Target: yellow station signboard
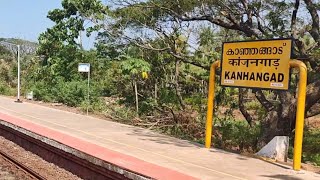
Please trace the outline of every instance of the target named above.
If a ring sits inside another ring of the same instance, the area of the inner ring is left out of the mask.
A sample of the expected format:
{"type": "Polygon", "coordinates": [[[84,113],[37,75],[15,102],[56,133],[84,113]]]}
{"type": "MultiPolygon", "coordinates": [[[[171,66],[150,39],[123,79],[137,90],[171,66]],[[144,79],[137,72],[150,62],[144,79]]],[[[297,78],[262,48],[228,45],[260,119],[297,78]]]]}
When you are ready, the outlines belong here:
{"type": "Polygon", "coordinates": [[[292,39],[275,39],[273,40],[230,42],[223,43],[223,49],[221,69],[221,85],[226,86],[243,87],[288,90],[290,76],[289,71],[289,61],[291,57],[292,43],[292,39]]]}

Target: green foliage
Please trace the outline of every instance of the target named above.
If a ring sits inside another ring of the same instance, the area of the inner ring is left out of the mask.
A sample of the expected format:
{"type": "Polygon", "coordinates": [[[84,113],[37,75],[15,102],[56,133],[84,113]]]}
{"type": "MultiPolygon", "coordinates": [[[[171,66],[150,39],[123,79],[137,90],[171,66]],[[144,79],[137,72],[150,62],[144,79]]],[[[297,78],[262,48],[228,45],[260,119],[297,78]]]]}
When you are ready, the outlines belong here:
{"type": "MultiPolygon", "coordinates": [[[[17,55],[17,50],[16,46],[13,46],[4,44],[4,46],[0,45],[0,94],[13,96],[11,95],[16,95],[17,89],[17,55]]],[[[22,67],[24,65],[24,61],[28,55],[28,54],[32,54],[32,51],[28,52],[27,50],[28,46],[27,45],[33,46],[32,47],[36,44],[31,42],[19,39],[7,38],[0,38],[0,42],[1,41],[22,45],[26,45],[26,46],[27,47],[21,46],[20,51],[20,55],[22,63],[22,67]]],[[[23,70],[21,74],[26,73],[23,70]]],[[[24,89],[22,87],[22,94],[24,89]]],[[[22,78],[23,82],[24,78],[22,78]]]]}
{"type": "Polygon", "coordinates": [[[47,82],[41,81],[37,81],[39,82],[34,82],[28,89],[28,91],[33,91],[34,95],[34,98],[37,100],[39,100],[47,102],[53,102],[55,99],[54,95],[51,92],[51,87],[50,87],[45,83],[47,82]]]}
{"type": "Polygon", "coordinates": [[[271,1],[269,6],[268,9],[270,9],[270,10],[266,16],[266,17],[270,22],[270,27],[275,31],[279,33],[281,33],[285,31],[285,30],[289,28],[288,25],[290,24],[289,19],[287,19],[291,12],[289,11],[290,7],[290,4],[289,4],[284,1],[271,1]]]}
{"type": "Polygon", "coordinates": [[[6,48],[0,45],[0,57],[6,56],[7,55],[11,55],[11,52],[6,48]]]}
{"type": "MultiPolygon", "coordinates": [[[[87,99],[83,100],[81,103],[80,108],[84,111],[86,111],[88,106],[89,113],[90,112],[98,113],[98,114],[102,112],[107,108],[106,104],[102,98],[97,97],[93,96],[94,97],[93,99],[91,95],[90,103],[89,105],[87,99]]],[[[79,106],[79,104],[76,105],[79,106]]]]}
{"type": "Polygon", "coordinates": [[[113,102],[115,103],[109,103],[105,108],[103,112],[108,116],[109,116],[113,117],[113,121],[114,119],[115,121],[127,124],[132,124],[133,119],[136,117],[136,113],[134,109],[132,107],[128,106],[126,106],[118,102],[113,102]]]}
{"type": "MultiPolygon", "coordinates": [[[[309,20],[297,18],[297,24],[293,26],[290,22],[293,3],[285,1],[272,0],[268,1],[231,1],[194,0],[174,1],[170,0],[120,1],[103,2],[99,0],[62,0],[62,8],[53,10],[48,13],[48,18],[55,23],[53,27],[48,29],[39,36],[38,57],[26,57],[23,61],[23,89],[27,91],[33,91],[36,99],[51,102],[59,102],[72,106],[77,106],[84,110],[88,107],[91,112],[101,112],[113,116],[117,120],[124,123],[134,124],[136,113],[134,112],[135,100],[133,83],[137,83],[141,119],[145,124],[160,123],[158,129],[165,133],[201,142],[203,140],[207,95],[209,73],[208,69],[212,63],[221,57],[221,42],[226,41],[282,37],[287,37],[292,34],[299,36],[296,40],[303,39],[301,46],[306,49],[293,48],[296,54],[302,53],[303,59],[319,59],[320,53],[311,35],[306,33],[310,29],[309,20]],[[82,62],[90,63],[92,68],[91,78],[90,105],[86,100],[87,91],[86,80],[86,74],[77,73],[77,65],[82,62]],[[81,34],[91,35],[93,33],[98,33],[94,49],[88,51],[83,49],[80,39],[81,34]],[[106,104],[104,97],[116,97],[117,101],[112,104],[106,104]],[[148,73],[148,78],[141,78],[142,72],[148,73]],[[147,119],[151,116],[160,119],[147,119]],[[308,49],[315,49],[309,53],[308,49]],[[181,108],[184,102],[185,107],[181,108]]],[[[254,123],[253,127],[248,126],[246,121],[237,121],[232,118],[232,113],[238,106],[238,89],[216,86],[216,105],[227,109],[224,120],[217,118],[215,125],[214,143],[220,147],[240,151],[255,151],[257,141],[261,134],[259,123],[254,123]]],[[[11,53],[0,46],[0,58],[6,59],[0,63],[1,74],[0,85],[0,93],[10,94],[16,85],[16,64],[11,53]]],[[[252,100],[245,103],[245,107],[253,116],[255,120],[261,121],[267,113],[258,101],[252,100]]],[[[305,160],[311,159],[317,162],[319,156],[311,150],[318,134],[310,133],[305,142],[305,146],[308,150],[304,155],[305,160]]],[[[310,66],[319,67],[320,61],[316,60],[312,63],[308,64],[312,70],[308,74],[310,83],[319,78],[317,69],[310,66]]],[[[274,99],[275,92],[263,91],[267,99],[274,99]]],[[[292,79],[290,94],[295,91],[297,77],[292,79]]],[[[276,108],[281,109],[279,102],[272,102],[276,108]]]]}
{"type": "MultiPolygon", "coordinates": [[[[232,109],[234,109],[238,107],[238,102],[236,98],[238,94],[238,89],[236,88],[225,87],[219,86],[215,86],[217,87],[216,94],[216,101],[218,106],[227,106],[231,108],[232,109]]],[[[218,83],[219,82],[215,83],[218,84],[218,83]]]]}
{"type": "Polygon", "coordinates": [[[11,96],[15,95],[16,91],[16,89],[14,88],[9,87],[6,83],[2,82],[0,82],[0,94],[4,95],[11,96]]]}
{"type": "Polygon", "coordinates": [[[139,113],[140,113],[144,115],[152,115],[154,111],[154,107],[158,106],[157,101],[156,103],[155,99],[151,98],[145,98],[147,99],[143,99],[141,103],[140,102],[139,113]]]}
{"type": "Polygon", "coordinates": [[[245,103],[245,105],[249,111],[255,111],[256,116],[257,114],[257,119],[260,120],[262,120],[265,116],[267,112],[266,111],[264,107],[262,107],[262,106],[259,102],[255,100],[251,100],[251,101],[245,103]]]}
{"type": "Polygon", "coordinates": [[[133,76],[137,76],[137,74],[144,72],[149,72],[150,70],[150,64],[144,60],[143,59],[128,57],[126,57],[126,60],[122,61],[121,66],[121,68],[124,74],[132,75],[133,76]]]}
{"type": "Polygon", "coordinates": [[[55,100],[63,103],[70,106],[77,106],[82,103],[85,99],[87,95],[86,85],[86,81],[78,81],[64,82],[60,80],[59,80],[54,89],[51,89],[53,94],[55,95],[55,100]]]}
{"type": "Polygon", "coordinates": [[[260,138],[261,129],[259,124],[255,125],[251,128],[246,121],[237,120],[228,118],[224,118],[224,119],[217,118],[215,121],[214,126],[214,135],[213,140],[215,145],[221,148],[226,149],[238,151],[255,152],[257,146],[259,136],[260,138]]]}
{"type": "MultiPolygon", "coordinates": [[[[71,81],[67,82],[62,79],[64,78],[57,78],[56,83],[52,84],[48,84],[44,81],[39,81],[32,83],[28,89],[28,91],[33,91],[34,93],[34,97],[35,99],[44,101],[49,102],[58,102],[63,103],[67,105],[75,107],[79,106],[84,103],[86,103],[87,95],[87,81],[83,80],[84,81],[71,81]]],[[[90,101],[94,103],[91,105],[99,105],[98,100],[99,102],[99,97],[101,92],[100,88],[97,85],[93,84],[90,88],[90,101]]],[[[94,110],[95,106],[90,108],[94,110]]]]}
{"type": "Polygon", "coordinates": [[[79,47],[82,48],[82,44],[77,44],[76,40],[80,35],[81,31],[86,31],[87,36],[91,36],[89,35],[100,26],[96,25],[84,27],[86,18],[92,18],[98,21],[104,19],[104,13],[106,13],[108,9],[100,1],[94,0],[62,0],[62,9],[55,9],[49,12],[47,17],[51,20],[56,23],[53,27],[49,29],[44,33],[40,34],[39,39],[40,46],[38,49],[38,54],[44,55],[48,57],[51,57],[63,49],[66,48],[70,49],[79,47]]]}
{"type": "Polygon", "coordinates": [[[159,98],[158,103],[161,104],[168,104],[166,105],[178,104],[179,101],[173,89],[171,88],[162,88],[161,90],[160,88],[159,94],[159,98]]]}
{"type": "MultiPolygon", "coordinates": [[[[320,130],[318,129],[305,129],[304,134],[303,144],[302,157],[302,161],[305,162],[311,162],[315,165],[320,166],[320,130]]],[[[292,158],[293,156],[293,147],[290,147],[289,150],[289,158],[292,158]]],[[[294,142],[294,138],[291,138],[290,141],[291,146],[294,142]]]]}
{"type": "Polygon", "coordinates": [[[190,105],[195,109],[200,112],[204,109],[202,108],[205,107],[206,109],[207,98],[205,97],[201,94],[194,94],[190,96],[186,98],[185,97],[185,102],[190,105]]]}

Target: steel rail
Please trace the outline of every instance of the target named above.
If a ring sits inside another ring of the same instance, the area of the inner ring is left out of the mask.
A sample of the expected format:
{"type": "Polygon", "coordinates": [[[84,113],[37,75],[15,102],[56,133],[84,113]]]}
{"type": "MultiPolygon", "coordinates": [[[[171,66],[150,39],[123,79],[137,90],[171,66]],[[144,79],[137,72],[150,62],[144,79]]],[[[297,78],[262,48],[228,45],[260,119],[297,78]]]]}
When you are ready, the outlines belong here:
{"type": "Polygon", "coordinates": [[[0,150],[0,156],[1,156],[7,161],[17,167],[23,171],[27,174],[31,176],[35,179],[41,180],[45,180],[46,178],[42,176],[41,175],[30,168],[18,161],[11,156],[4,152],[0,150]]]}

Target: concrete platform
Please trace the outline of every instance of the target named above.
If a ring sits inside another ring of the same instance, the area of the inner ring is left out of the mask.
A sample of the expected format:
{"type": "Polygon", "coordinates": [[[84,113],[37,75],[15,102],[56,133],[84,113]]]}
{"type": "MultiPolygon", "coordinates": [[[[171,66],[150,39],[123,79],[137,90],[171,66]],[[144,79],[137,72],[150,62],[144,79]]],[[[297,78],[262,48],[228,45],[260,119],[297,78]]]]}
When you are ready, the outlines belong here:
{"type": "Polygon", "coordinates": [[[62,143],[80,150],[107,161],[114,161],[116,156],[127,157],[119,161],[120,164],[143,174],[147,173],[157,179],[192,179],[192,177],[200,179],[293,179],[297,180],[302,179],[320,179],[320,174],[303,171],[295,172],[290,167],[266,162],[258,159],[250,158],[236,154],[227,152],[217,149],[206,149],[201,145],[155,133],[148,130],[76,114],[45,107],[28,103],[14,103],[13,100],[5,97],[0,97],[0,119],[4,120],[25,128],[28,128],[36,133],[41,133],[49,138],[54,139],[62,143]],[[111,152],[112,155],[106,155],[111,152]]]}

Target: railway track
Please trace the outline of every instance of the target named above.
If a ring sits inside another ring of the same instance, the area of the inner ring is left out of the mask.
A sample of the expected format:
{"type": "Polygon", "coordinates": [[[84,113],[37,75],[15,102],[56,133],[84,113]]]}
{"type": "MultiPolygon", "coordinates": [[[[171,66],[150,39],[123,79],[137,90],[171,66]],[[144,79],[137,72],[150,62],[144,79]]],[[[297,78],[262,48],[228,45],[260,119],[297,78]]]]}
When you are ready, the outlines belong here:
{"type": "MultiPolygon", "coordinates": [[[[119,179],[123,180],[128,179],[132,179],[132,177],[135,177],[143,179],[149,179],[148,177],[144,178],[145,177],[139,174],[135,175],[129,171],[123,171],[126,173],[118,173],[116,167],[96,159],[90,156],[86,157],[87,155],[77,151],[73,152],[78,154],[80,157],[77,157],[77,156],[47,143],[44,143],[44,139],[40,140],[27,135],[27,133],[22,133],[12,128],[0,124],[0,137],[2,136],[6,139],[15,143],[20,146],[26,150],[35,154],[42,158],[46,161],[65,170],[74,175],[70,174],[65,177],[72,177],[76,179],[112,179],[116,180],[119,179]],[[91,162],[96,161],[99,165],[91,162]],[[79,158],[84,157],[88,159],[79,158]]],[[[50,178],[34,178],[37,179],[54,179],[61,176],[62,174],[67,172],[61,172],[55,177],[49,176],[50,178]]],[[[49,171],[54,174],[57,173],[57,170],[49,171]]],[[[40,170],[43,176],[47,177],[45,173],[40,170]]],[[[0,156],[2,151],[0,147],[0,156]]],[[[73,179],[71,178],[65,178],[68,179],[73,179]]]]}
{"type": "Polygon", "coordinates": [[[32,169],[25,165],[21,163],[13,157],[6,153],[0,150],[0,156],[4,159],[9,163],[16,167],[20,170],[22,171],[29,176],[30,176],[31,179],[43,180],[47,179],[45,178],[38,173],[32,170],[32,169]]]}

